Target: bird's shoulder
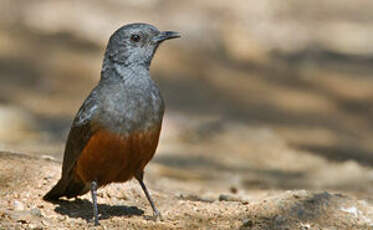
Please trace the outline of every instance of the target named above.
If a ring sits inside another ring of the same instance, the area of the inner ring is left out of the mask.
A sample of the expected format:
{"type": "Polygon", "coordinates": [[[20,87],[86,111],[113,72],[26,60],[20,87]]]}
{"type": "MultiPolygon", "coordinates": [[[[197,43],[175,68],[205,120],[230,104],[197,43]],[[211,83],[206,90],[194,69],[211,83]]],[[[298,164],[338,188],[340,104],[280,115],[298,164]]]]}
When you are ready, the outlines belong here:
{"type": "Polygon", "coordinates": [[[92,120],[94,116],[97,112],[99,108],[99,104],[98,102],[99,98],[97,90],[97,88],[95,88],[86,99],[80,108],[74,119],[73,124],[73,126],[79,127],[84,125],[88,123],[92,120]]]}

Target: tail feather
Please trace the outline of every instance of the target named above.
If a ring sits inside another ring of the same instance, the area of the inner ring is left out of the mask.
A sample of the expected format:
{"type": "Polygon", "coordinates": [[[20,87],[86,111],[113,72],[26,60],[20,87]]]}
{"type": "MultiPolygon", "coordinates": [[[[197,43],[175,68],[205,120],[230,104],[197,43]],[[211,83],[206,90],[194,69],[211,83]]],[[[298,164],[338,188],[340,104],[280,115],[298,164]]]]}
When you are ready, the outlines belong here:
{"type": "Polygon", "coordinates": [[[79,181],[73,180],[68,184],[68,185],[65,192],[65,196],[68,198],[76,197],[77,196],[82,195],[88,192],[90,188],[89,184],[82,183],[84,182],[80,180],[79,181]]]}
{"type": "Polygon", "coordinates": [[[66,184],[61,178],[56,185],[45,195],[44,195],[43,199],[46,201],[55,201],[59,199],[60,197],[64,196],[66,188],[66,184]]]}
{"type": "Polygon", "coordinates": [[[76,178],[65,181],[67,180],[60,179],[56,185],[42,198],[46,201],[55,201],[59,199],[61,197],[65,196],[68,198],[70,198],[85,194],[89,191],[89,186],[87,186],[84,182],[80,180],[76,180],[76,178]]]}

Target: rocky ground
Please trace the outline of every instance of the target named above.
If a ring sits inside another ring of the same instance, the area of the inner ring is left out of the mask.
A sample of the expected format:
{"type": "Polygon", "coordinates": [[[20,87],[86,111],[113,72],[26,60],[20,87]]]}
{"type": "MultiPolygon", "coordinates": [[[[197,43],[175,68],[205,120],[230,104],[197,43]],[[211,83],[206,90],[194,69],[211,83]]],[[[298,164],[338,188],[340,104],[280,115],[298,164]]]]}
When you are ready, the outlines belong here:
{"type": "Polygon", "coordinates": [[[152,214],[151,208],[145,199],[139,185],[134,181],[123,184],[113,184],[99,190],[98,197],[101,226],[94,227],[92,221],[92,209],[89,195],[85,195],[77,200],[64,200],[55,204],[44,202],[41,197],[59,177],[60,164],[45,156],[41,158],[18,154],[1,152],[0,157],[0,168],[1,176],[0,229],[151,229],[254,229],[258,230],[271,229],[372,229],[373,206],[365,200],[356,199],[352,196],[334,192],[297,190],[287,191],[268,191],[264,190],[250,191],[243,191],[235,187],[231,187],[221,194],[216,189],[200,188],[202,192],[192,193],[186,188],[195,187],[193,179],[187,180],[168,179],[171,183],[166,183],[159,173],[164,170],[157,164],[153,164],[148,172],[151,176],[146,179],[150,187],[157,205],[162,212],[163,220],[154,221],[149,218],[152,214]],[[173,183],[183,184],[176,189],[173,183]]]}

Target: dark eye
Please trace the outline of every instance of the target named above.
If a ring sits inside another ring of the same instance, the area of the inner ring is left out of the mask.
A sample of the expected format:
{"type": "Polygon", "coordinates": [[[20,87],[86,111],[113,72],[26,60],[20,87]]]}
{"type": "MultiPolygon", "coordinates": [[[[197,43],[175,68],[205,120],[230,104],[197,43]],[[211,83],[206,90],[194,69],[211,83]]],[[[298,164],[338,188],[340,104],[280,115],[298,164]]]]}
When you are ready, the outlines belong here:
{"type": "Polygon", "coordinates": [[[130,37],[131,41],[136,42],[140,41],[140,37],[141,39],[140,35],[136,34],[132,34],[134,35],[131,35],[131,39],[130,37]]]}

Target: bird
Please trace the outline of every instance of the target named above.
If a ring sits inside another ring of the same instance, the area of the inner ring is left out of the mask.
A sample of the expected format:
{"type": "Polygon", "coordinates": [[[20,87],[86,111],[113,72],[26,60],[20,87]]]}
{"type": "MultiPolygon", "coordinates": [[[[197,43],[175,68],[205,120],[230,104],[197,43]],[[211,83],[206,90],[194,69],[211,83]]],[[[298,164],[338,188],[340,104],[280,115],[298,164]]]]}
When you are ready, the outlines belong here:
{"type": "Polygon", "coordinates": [[[165,107],[164,101],[158,86],[151,78],[149,70],[154,54],[161,43],[167,40],[181,37],[178,32],[170,31],[159,31],[155,26],[144,23],[133,23],[122,26],[113,33],[108,42],[104,56],[100,80],[90,93],[78,111],[73,121],[66,142],[63,160],[61,177],[55,186],[42,198],[46,201],[55,202],[62,197],[71,198],[76,198],[91,191],[94,221],[94,225],[99,225],[97,202],[97,189],[113,182],[125,182],[133,178],[138,181],[153,210],[154,219],[161,218],[161,214],[156,207],[148,190],[143,181],[145,167],[154,155],[158,144],[165,107]]]}

